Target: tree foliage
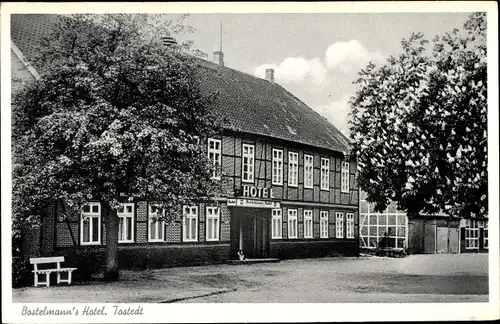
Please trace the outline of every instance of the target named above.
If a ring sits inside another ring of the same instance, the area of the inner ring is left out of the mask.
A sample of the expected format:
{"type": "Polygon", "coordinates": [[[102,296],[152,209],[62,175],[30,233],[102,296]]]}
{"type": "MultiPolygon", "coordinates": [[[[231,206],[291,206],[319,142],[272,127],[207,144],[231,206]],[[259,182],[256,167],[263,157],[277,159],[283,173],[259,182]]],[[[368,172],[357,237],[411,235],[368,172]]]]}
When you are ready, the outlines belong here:
{"type": "Polygon", "coordinates": [[[415,33],[407,40],[402,40],[402,53],[396,57],[390,57],[385,65],[378,67],[371,63],[359,73],[359,79],[355,82],[360,87],[351,101],[352,112],[351,135],[353,142],[353,153],[357,156],[359,172],[358,179],[360,187],[367,192],[367,201],[375,203],[375,208],[381,212],[391,200],[397,202],[399,207],[410,214],[444,212],[451,216],[470,217],[479,217],[487,214],[487,76],[486,17],[484,13],[473,13],[460,31],[456,29],[441,37],[435,36],[431,46],[421,33],[415,33]]]}
{"type": "Polygon", "coordinates": [[[150,200],[161,202],[170,211],[198,197],[216,194],[219,186],[211,180],[212,170],[206,156],[202,139],[218,131],[218,122],[207,108],[213,97],[202,96],[195,74],[197,52],[190,49],[191,42],[184,43],[168,48],[162,45],[161,38],[167,32],[174,34],[189,32],[191,28],[183,24],[183,16],[177,22],[167,21],[159,15],[62,15],[53,33],[43,41],[33,62],[42,78],[26,86],[13,100],[13,219],[18,223],[39,220],[48,201],[63,200],[76,207],[89,200],[101,201],[116,210],[123,192],[129,201],[150,200]]]}

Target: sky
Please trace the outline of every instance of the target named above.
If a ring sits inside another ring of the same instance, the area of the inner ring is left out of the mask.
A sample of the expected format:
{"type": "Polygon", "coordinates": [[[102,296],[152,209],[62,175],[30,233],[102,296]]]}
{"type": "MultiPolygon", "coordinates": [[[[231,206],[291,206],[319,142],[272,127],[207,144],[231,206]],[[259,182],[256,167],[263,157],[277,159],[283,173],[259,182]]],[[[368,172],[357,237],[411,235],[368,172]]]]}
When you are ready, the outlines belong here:
{"type": "Polygon", "coordinates": [[[178,36],[180,40],[189,39],[194,42],[193,47],[208,54],[207,59],[212,59],[213,51],[219,49],[220,25],[222,21],[222,42],[225,66],[263,78],[265,68],[275,68],[275,81],[326,118],[344,133],[348,134],[348,100],[356,91],[355,81],[359,70],[370,60],[382,64],[389,55],[397,55],[401,50],[401,40],[410,36],[412,32],[421,32],[430,40],[437,34],[441,35],[456,28],[461,28],[469,13],[361,13],[297,14],[192,14],[184,21],[195,29],[193,34],[178,36]]]}

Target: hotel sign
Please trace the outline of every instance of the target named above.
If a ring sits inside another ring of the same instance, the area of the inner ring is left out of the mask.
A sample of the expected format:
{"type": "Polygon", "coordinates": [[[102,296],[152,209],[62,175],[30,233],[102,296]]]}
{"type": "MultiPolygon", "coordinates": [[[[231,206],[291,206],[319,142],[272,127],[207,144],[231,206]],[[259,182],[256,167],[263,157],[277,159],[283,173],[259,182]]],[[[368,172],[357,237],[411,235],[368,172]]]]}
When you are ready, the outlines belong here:
{"type": "Polygon", "coordinates": [[[274,198],[272,188],[267,188],[257,187],[249,185],[243,184],[239,191],[236,194],[237,198],[228,199],[228,206],[250,207],[255,208],[280,208],[280,203],[276,201],[268,200],[274,198]]]}
{"type": "Polygon", "coordinates": [[[255,198],[273,199],[274,198],[272,188],[267,188],[257,187],[243,184],[241,188],[239,194],[244,197],[255,198]]]}
{"type": "Polygon", "coordinates": [[[230,206],[247,207],[260,208],[280,208],[280,203],[275,201],[265,200],[248,199],[242,198],[237,198],[235,199],[228,199],[227,203],[229,207],[230,206]]]}

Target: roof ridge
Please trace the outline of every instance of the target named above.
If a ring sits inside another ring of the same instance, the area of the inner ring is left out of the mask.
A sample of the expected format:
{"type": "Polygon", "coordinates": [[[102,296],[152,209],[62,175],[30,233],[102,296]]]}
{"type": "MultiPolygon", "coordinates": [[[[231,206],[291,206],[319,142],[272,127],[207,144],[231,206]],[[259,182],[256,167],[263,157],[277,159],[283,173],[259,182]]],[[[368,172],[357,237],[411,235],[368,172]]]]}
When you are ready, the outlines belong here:
{"type": "MultiPolygon", "coordinates": [[[[272,84],[282,87],[277,83],[272,83],[268,81],[267,80],[256,76],[246,72],[229,67],[225,65],[222,65],[222,66],[209,60],[202,58],[197,58],[204,61],[205,62],[215,66],[218,68],[230,70],[235,72],[240,73],[257,80],[271,84],[272,84]]],[[[287,90],[283,88],[286,92],[287,90]]]]}

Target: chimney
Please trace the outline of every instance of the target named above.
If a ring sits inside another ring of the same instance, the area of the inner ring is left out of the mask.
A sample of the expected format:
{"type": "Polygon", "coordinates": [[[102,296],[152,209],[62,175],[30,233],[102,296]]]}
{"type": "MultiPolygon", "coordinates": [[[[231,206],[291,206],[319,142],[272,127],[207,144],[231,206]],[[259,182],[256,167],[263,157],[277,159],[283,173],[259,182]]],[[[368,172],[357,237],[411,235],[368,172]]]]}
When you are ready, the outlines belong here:
{"type": "Polygon", "coordinates": [[[272,69],[266,69],[265,72],[265,79],[271,83],[274,84],[274,70],[272,69]]]}
{"type": "Polygon", "coordinates": [[[219,65],[220,66],[224,66],[224,57],[222,47],[222,31],[223,33],[222,26],[222,21],[220,24],[220,29],[219,50],[215,50],[213,53],[213,62],[219,65]]]}
{"type": "Polygon", "coordinates": [[[224,66],[224,55],[222,51],[214,51],[213,54],[213,62],[219,65],[220,66],[224,66]]]}

